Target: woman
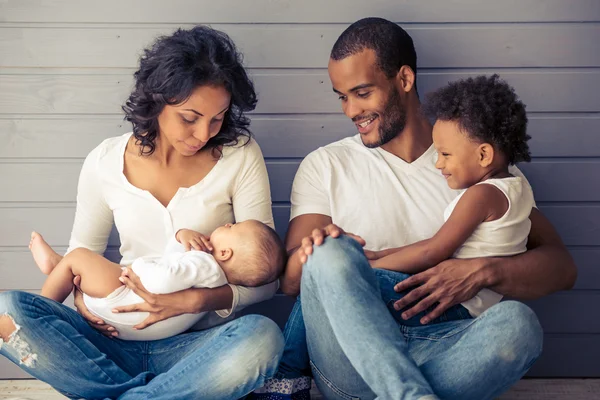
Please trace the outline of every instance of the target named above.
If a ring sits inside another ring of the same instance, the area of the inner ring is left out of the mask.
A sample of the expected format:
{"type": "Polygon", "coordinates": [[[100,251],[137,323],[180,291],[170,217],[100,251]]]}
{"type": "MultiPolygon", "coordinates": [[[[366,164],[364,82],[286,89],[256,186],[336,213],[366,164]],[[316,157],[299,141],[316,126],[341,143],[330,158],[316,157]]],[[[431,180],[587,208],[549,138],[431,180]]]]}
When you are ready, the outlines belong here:
{"type": "MultiPolygon", "coordinates": [[[[224,33],[199,26],[188,31],[179,30],[170,36],[160,38],[144,52],[135,76],[135,87],[124,107],[127,120],[133,123],[133,133],[106,140],[89,154],[82,168],[78,187],[76,215],[68,251],[81,246],[103,254],[114,221],[121,240],[122,265],[138,257],[161,253],[169,239],[181,228],[193,229],[207,235],[220,225],[255,218],[273,227],[268,177],[260,149],[247,130],[249,122],[243,113],[255,109],[256,95],[234,45],[224,33]]],[[[147,292],[130,269],[122,280],[147,302],[123,308],[119,312],[144,311],[150,314],[140,329],[158,321],[184,313],[215,311],[191,332],[153,342],[129,342],[118,340],[118,331],[88,312],[79,292],[75,292],[75,304],[80,314],[65,306],[36,295],[16,291],[0,293],[0,336],[5,342],[0,352],[25,371],[72,398],[167,399],[236,399],[252,391],[273,374],[282,352],[283,338],[277,325],[263,316],[250,315],[233,319],[233,313],[243,307],[272,297],[277,288],[277,283],[253,289],[230,285],[212,289],[190,289],[167,295],[154,295],[147,292]]]]}

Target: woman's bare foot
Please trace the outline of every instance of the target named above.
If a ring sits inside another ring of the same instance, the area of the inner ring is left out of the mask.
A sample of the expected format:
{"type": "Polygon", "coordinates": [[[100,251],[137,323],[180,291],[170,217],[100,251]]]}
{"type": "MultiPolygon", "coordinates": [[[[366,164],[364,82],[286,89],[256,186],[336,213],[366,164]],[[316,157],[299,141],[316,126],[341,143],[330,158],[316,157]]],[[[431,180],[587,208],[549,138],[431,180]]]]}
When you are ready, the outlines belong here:
{"type": "Polygon", "coordinates": [[[57,254],[43,238],[40,234],[34,231],[32,233],[29,248],[37,265],[43,273],[47,275],[51,273],[54,268],[62,258],[59,254],[57,254]]]}

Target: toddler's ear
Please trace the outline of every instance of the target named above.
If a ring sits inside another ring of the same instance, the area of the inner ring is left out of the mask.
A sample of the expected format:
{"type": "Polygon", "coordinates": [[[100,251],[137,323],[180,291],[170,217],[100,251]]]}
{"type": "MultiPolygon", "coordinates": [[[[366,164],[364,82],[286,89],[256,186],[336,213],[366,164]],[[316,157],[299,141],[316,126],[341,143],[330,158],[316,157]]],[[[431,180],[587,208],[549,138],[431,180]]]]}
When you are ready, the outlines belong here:
{"type": "Polygon", "coordinates": [[[222,261],[226,261],[230,259],[233,255],[233,250],[230,248],[225,248],[223,249],[215,250],[213,255],[217,260],[222,261]]]}
{"type": "Polygon", "coordinates": [[[492,164],[494,157],[495,153],[494,149],[492,145],[488,143],[483,143],[477,148],[479,158],[479,162],[480,166],[485,168],[492,164]]]}

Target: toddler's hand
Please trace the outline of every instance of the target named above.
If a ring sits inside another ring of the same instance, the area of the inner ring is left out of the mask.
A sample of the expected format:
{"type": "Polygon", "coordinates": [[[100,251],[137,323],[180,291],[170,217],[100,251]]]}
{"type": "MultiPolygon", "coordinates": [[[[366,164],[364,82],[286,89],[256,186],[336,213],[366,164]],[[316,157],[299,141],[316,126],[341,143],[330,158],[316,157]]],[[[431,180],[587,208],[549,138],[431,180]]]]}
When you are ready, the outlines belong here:
{"type": "Polygon", "coordinates": [[[180,243],[185,247],[186,251],[193,249],[210,253],[212,252],[213,248],[210,242],[210,238],[205,236],[198,232],[192,230],[186,229],[180,229],[176,234],[176,240],[180,243]]]}
{"type": "Polygon", "coordinates": [[[378,251],[364,250],[364,253],[367,259],[371,261],[377,260],[381,258],[382,256],[381,252],[378,251]]]}

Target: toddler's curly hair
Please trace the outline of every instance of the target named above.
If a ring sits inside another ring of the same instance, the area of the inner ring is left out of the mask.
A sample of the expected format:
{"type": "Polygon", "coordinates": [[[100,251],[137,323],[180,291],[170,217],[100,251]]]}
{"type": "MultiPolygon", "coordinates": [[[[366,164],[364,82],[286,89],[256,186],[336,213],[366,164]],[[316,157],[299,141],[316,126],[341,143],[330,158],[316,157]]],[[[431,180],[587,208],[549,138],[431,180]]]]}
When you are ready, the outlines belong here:
{"type": "Polygon", "coordinates": [[[426,101],[423,107],[424,114],[435,120],[450,121],[457,121],[461,130],[465,132],[471,139],[484,143],[489,143],[506,156],[509,164],[513,164],[524,161],[529,163],[531,156],[527,142],[531,137],[526,133],[527,121],[525,106],[519,99],[511,86],[496,75],[472,77],[450,83],[446,86],[426,96],[426,101]]]}

